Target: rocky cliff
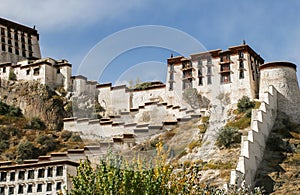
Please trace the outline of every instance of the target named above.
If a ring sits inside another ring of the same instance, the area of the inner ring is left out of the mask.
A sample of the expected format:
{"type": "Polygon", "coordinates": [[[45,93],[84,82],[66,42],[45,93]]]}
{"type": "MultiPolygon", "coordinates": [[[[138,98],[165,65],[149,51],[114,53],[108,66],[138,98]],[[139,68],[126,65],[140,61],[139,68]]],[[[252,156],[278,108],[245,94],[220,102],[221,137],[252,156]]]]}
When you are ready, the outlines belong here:
{"type": "Polygon", "coordinates": [[[7,104],[16,106],[21,108],[23,115],[29,120],[35,117],[40,118],[46,125],[47,129],[54,130],[60,130],[63,125],[62,121],[66,114],[64,107],[64,98],[58,95],[53,91],[49,89],[46,85],[41,84],[37,82],[31,81],[16,82],[12,81],[2,81],[0,88],[0,100],[7,104]]]}

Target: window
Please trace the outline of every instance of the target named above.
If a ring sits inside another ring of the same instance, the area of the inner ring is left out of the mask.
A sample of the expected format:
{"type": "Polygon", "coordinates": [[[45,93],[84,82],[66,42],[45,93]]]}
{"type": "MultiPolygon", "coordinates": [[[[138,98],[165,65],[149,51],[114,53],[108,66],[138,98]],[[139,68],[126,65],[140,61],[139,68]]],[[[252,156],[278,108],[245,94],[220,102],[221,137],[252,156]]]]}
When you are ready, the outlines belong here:
{"type": "Polygon", "coordinates": [[[230,83],[230,73],[225,73],[227,74],[222,74],[221,77],[221,83],[226,84],[226,83],[230,83]]]}
{"type": "Polygon", "coordinates": [[[1,35],[3,35],[4,37],[5,33],[5,28],[1,28],[1,35]]]}
{"type": "Polygon", "coordinates": [[[198,69],[198,77],[202,77],[202,70],[200,69],[198,69]]]}
{"type": "Polygon", "coordinates": [[[207,79],[207,83],[208,85],[212,84],[212,80],[211,76],[208,76],[207,79]]]}
{"type": "Polygon", "coordinates": [[[63,176],[63,166],[58,166],[56,170],[56,176],[63,176]]]}
{"type": "Polygon", "coordinates": [[[198,85],[201,86],[203,85],[203,81],[202,77],[199,77],[199,81],[198,85]]]}
{"type": "Polygon", "coordinates": [[[172,91],[173,89],[173,82],[170,82],[169,85],[169,91],[172,91]]]}
{"type": "Polygon", "coordinates": [[[5,189],[5,187],[0,187],[0,195],[4,195],[5,189]]]}
{"type": "Polygon", "coordinates": [[[174,71],[174,64],[170,64],[170,71],[174,71]]]}
{"type": "Polygon", "coordinates": [[[174,79],[174,74],[172,73],[170,73],[170,79],[168,80],[173,81],[174,79]]]}
{"type": "Polygon", "coordinates": [[[40,71],[40,68],[35,68],[34,71],[34,73],[32,73],[36,76],[39,75],[40,71]]]}
{"type": "Polygon", "coordinates": [[[2,72],[5,73],[6,73],[6,67],[3,67],[2,72]]]}
{"type": "Polygon", "coordinates": [[[240,70],[239,75],[239,79],[243,79],[244,77],[244,71],[242,70],[240,70]]]}
{"type": "Polygon", "coordinates": [[[22,44],[22,49],[25,49],[25,44],[22,44]]]}
{"type": "Polygon", "coordinates": [[[14,37],[15,40],[18,40],[18,32],[15,32],[14,37]]]}
{"type": "Polygon", "coordinates": [[[203,64],[202,59],[200,57],[198,60],[198,67],[201,67],[203,64]]]}
{"type": "Polygon", "coordinates": [[[25,178],[25,171],[19,171],[18,178],[20,180],[24,180],[25,178]]]}
{"type": "Polygon", "coordinates": [[[19,51],[20,50],[16,49],[15,50],[16,55],[19,55],[19,51]]]}
{"type": "Polygon", "coordinates": [[[33,185],[32,184],[28,184],[27,191],[27,193],[32,193],[33,191],[33,185]]]}
{"type": "Polygon", "coordinates": [[[4,43],[5,43],[5,38],[3,37],[1,37],[1,42],[4,43]]]}
{"type": "Polygon", "coordinates": [[[62,188],[62,183],[61,182],[57,182],[56,186],[56,190],[61,190],[62,188]]]}
{"type": "Polygon", "coordinates": [[[1,172],[0,175],[1,173],[0,177],[0,181],[6,181],[7,173],[5,172],[1,172]]]}
{"type": "Polygon", "coordinates": [[[15,172],[11,172],[10,175],[10,181],[15,181],[15,172]]]}
{"type": "Polygon", "coordinates": [[[239,53],[239,57],[240,59],[244,58],[244,53],[241,51],[237,52],[239,53]]]}
{"type": "Polygon", "coordinates": [[[209,57],[207,59],[207,64],[210,65],[212,64],[212,59],[213,58],[209,57]]]}
{"type": "Polygon", "coordinates": [[[45,169],[39,169],[38,172],[38,178],[43,178],[44,177],[45,169]]]}
{"type": "Polygon", "coordinates": [[[32,46],[30,46],[32,45],[28,46],[28,50],[31,51],[32,51],[32,46]]]}
{"type": "Polygon", "coordinates": [[[8,41],[9,46],[10,45],[12,45],[12,43],[10,39],[8,41]]]}
{"type": "Polygon", "coordinates": [[[238,62],[240,63],[239,66],[240,69],[244,69],[244,62],[242,61],[238,62]]]}
{"type": "Polygon", "coordinates": [[[34,170],[29,170],[28,173],[28,179],[34,179],[34,170]]]}
{"type": "Polygon", "coordinates": [[[24,186],[23,185],[19,185],[18,188],[18,194],[23,194],[24,192],[24,186]]]}
{"type": "Polygon", "coordinates": [[[37,192],[42,192],[42,184],[38,184],[37,187],[37,192]]]}
{"type": "Polygon", "coordinates": [[[60,73],[60,69],[58,67],[57,72],[58,75],[60,73]]]}
{"type": "Polygon", "coordinates": [[[47,177],[52,177],[53,175],[53,168],[52,167],[48,167],[47,172],[47,177]]]}
{"type": "Polygon", "coordinates": [[[2,51],[6,51],[6,49],[5,45],[2,44],[2,51]]]}
{"type": "Polygon", "coordinates": [[[24,51],[22,51],[22,56],[25,57],[26,57],[26,52],[24,51]]]}
{"type": "Polygon", "coordinates": [[[12,47],[8,47],[8,52],[12,53],[12,47]]]}
{"type": "Polygon", "coordinates": [[[207,73],[208,75],[212,74],[212,70],[211,66],[208,66],[207,69],[207,73]]]}
{"type": "Polygon", "coordinates": [[[26,71],[26,75],[29,75],[30,73],[30,69],[27,69],[26,71]]]}
{"type": "Polygon", "coordinates": [[[14,193],[14,187],[10,186],[12,187],[9,187],[9,195],[13,195],[14,193]]]}
{"type": "Polygon", "coordinates": [[[31,37],[28,37],[28,44],[32,44],[31,37]]]}
{"type": "Polygon", "coordinates": [[[24,42],[25,42],[25,39],[23,34],[21,37],[21,41],[24,42]]]}
{"type": "Polygon", "coordinates": [[[48,191],[52,191],[52,183],[47,183],[46,190],[48,191]]]}

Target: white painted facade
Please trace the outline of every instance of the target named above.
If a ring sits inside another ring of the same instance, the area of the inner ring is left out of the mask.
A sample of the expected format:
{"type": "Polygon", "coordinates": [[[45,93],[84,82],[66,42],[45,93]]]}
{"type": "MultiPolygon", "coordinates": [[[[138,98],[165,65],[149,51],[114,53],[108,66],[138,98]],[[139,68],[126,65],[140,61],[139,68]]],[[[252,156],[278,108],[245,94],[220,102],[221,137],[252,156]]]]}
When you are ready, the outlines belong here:
{"type": "Polygon", "coordinates": [[[76,167],[80,164],[65,159],[61,160],[49,160],[49,158],[44,159],[43,157],[38,160],[31,160],[27,161],[23,164],[13,164],[12,162],[8,162],[0,163],[0,194],[11,195],[23,194],[50,195],[55,195],[59,192],[66,194],[65,189],[70,190],[72,186],[70,176],[76,175],[76,167]]]}

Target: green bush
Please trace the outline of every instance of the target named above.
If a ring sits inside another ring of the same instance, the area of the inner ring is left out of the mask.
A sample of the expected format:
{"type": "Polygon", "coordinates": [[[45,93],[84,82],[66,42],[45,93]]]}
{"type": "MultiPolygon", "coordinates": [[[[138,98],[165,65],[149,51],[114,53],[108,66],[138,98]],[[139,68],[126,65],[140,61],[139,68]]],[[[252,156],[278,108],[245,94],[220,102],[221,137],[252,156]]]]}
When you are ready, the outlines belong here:
{"type": "Polygon", "coordinates": [[[69,141],[74,142],[82,142],[82,140],[80,136],[80,135],[73,134],[70,138],[69,141]]]}
{"type": "Polygon", "coordinates": [[[217,146],[222,147],[229,148],[235,145],[236,144],[241,142],[241,133],[239,133],[237,128],[229,127],[224,127],[219,133],[217,139],[217,143],[216,141],[217,146]]]}
{"type": "Polygon", "coordinates": [[[9,80],[16,81],[17,79],[17,77],[13,70],[11,69],[9,73],[9,80]]]}
{"type": "Polygon", "coordinates": [[[39,152],[38,148],[35,147],[33,143],[29,141],[24,141],[26,142],[21,142],[17,147],[17,159],[18,161],[22,161],[26,159],[33,159],[38,157],[39,156],[39,152]]]}
{"type": "Polygon", "coordinates": [[[3,115],[15,117],[22,117],[23,115],[21,109],[18,107],[8,105],[5,103],[1,101],[0,102],[0,115],[3,115]]]}
{"type": "Polygon", "coordinates": [[[71,137],[73,134],[71,131],[63,130],[61,133],[61,137],[63,140],[64,141],[68,141],[71,137]]]}
{"type": "Polygon", "coordinates": [[[254,108],[255,104],[254,102],[250,101],[250,98],[246,96],[243,96],[242,98],[238,100],[238,105],[237,103],[238,111],[241,113],[247,111],[249,109],[250,109],[254,108]]]}
{"type": "Polygon", "coordinates": [[[44,123],[41,119],[37,117],[33,117],[29,125],[29,128],[37,130],[45,130],[46,128],[45,124],[44,123]]]}
{"type": "Polygon", "coordinates": [[[52,136],[46,135],[41,135],[36,138],[36,142],[40,144],[41,146],[39,147],[40,151],[40,154],[43,155],[44,155],[56,149],[58,145],[58,143],[52,136]]]}

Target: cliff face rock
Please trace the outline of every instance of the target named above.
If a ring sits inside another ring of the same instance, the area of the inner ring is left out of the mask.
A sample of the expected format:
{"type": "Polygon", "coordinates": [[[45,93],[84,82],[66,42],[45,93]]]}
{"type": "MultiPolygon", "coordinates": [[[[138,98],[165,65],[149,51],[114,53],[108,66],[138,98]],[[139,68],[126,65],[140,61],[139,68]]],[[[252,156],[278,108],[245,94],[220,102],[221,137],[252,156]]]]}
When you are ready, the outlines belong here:
{"type": "Polygon", "coordinates": [[[62,121],[66,113],[63,107],[63,97],[57,95],[46,86],[37,82],[31,81],[16,82],[12,81],[2,81],[0,88],[0,99],[7,104],[16,106],[20,107],[24,116],[30,120],[34,117],[40,118],[45,124],[48,129],[54,130],[58,130],[62,128],[62,121]]]}

